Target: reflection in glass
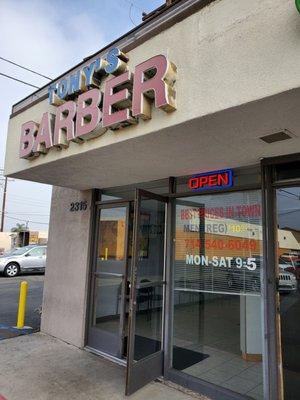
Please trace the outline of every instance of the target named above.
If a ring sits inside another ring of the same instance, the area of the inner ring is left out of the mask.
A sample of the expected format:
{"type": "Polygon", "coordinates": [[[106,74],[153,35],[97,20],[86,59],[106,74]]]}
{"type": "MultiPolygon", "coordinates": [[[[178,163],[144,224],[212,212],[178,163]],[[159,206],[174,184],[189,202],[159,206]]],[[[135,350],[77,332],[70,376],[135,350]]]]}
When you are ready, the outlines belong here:
{"type": "Polygon", "coordinates": [[[281,327],[282,362],[283,368],[284,400],[294,400],[299,398],[300,388],[300,295],[299,287],[300,271],[300,187],[292,187],[277,190],[278,235],[278,248],[279,282],[280,304],[281,327]]]}
{"type": "Polygon", "coordinates": [[[159,351],[161,350],[162,330],[162,313],[163,291],[163,285],[159,286],[142,286],[137,288],[137,306],[136,319],[135,340],[134,359],[139,360],[159,351]]]}
{"type": "Polygon", "coordinates": [[[117,334],[119,332],[120,312],[120,306],[122,283],[122,277],[111,276],[107,275],[102,275],[95,279],[95,294],[94,317],[94,325],[97,327],[101,327],[101,329],[108,332],[117,334]]]}
{"type": "Polygon", "coordinates": [[[165,211],[165,203],[151,199],[142,199],[141,202],[138,241],[137,285],[136,294],[136,300],[137,304],[136,313],[135,340],[134,359],[139,360],[159,351],[161,349],[162,337],[162,318],[163,296],[164,260],[165,211]]]}
{"type": "Polygon", "coordinates": [[[176,200],[176,217],[174,263],[174,308],[173,331],[173,367],[191,375],[258,400],[263,399],[261,291],[262,244],[261,197],[259,190],[233,193],[198,196],[176,200]]]}
{"type": "Polygon", "coordinates": [[[117,357],[123,357],[123,333],[125,301],[125,294],[126,242],[127,206],[117,206],[109,208],[100,208],[100,214],[98,232],[98,239],[96,253],[96,267],[94,272],[93,311],[92,325],[89,334],[89,343],[93,347],[117,357]]]}
{"type": "Polygon", "coordinates": [[[126,207],[120,207],[118,208],[112,208],[102,209],[100,214],[99,235],[98,258],[101,260],[124,260],[124,255],[125,249],[124,242],[125,238],[126,222],[126,207]]]}

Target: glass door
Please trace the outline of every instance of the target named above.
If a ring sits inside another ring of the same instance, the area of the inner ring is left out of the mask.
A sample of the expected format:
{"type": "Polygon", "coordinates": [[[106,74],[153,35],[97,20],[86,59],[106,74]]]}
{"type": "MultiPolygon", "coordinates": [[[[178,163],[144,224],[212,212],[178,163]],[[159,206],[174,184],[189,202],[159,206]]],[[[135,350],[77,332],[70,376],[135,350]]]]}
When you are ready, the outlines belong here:
{"type": "Polygon", "coordinates": [[[87,343],[89,347],[118,358],[122,358],[124,354],[126,302],[129,299],[127,279],[127,253],[129,209],[129,203],[103,206],[98,209],[97,216],[97,221],[96,238],[94,254],[94,263],[92,275],[92,294],[90,322],[87,343]]]}
{"type": "Polygon", "coordinates": [[[295,187],[288,187],[277,189],[277,219],[278,227],[277,238],[278,276],[278,287],[280,299],[281,339],[282,369],[284,400],[294,400],[299,398],[300,394],[300,289],[300,201],[300,186],[295,187]]]}
{"type": "Polygon", "coordinates": [[[131,274],[131,285],[129,315],[129,337],[127,357],[126,395],[131,394],[163,373],[163,317],[165,285],[165,227],[167,198],[141,190],[136,190],[134,222],[133,247],[131,274]]]}

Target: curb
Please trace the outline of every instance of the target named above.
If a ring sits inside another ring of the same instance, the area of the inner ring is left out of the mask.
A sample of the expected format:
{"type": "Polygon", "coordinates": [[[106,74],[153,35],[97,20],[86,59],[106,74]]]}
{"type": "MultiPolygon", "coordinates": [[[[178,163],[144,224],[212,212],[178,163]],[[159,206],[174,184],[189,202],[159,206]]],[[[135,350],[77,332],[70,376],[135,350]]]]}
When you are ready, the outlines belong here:
{"type": "MultiPolygon", "coordinates": [[[[4,324],[0,324],[0,341],[3,340],[10,338],[16,337],[18,336],[25,335],[33,333],[33,328],[29,327],[25,327],[21,329],[15,328],[17,327],[12,327],[4,324]]],[[[1,394],[0,396],[0,400],[2,400],[1,398],[1,394]]]]}

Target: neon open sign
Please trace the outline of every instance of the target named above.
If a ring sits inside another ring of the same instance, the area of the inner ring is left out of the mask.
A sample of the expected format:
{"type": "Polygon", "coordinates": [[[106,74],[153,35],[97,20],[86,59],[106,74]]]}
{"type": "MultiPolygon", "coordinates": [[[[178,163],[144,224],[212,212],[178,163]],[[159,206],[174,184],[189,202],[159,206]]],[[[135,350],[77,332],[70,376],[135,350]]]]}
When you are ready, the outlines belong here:
{"type": "Polygon", "coordinates": [[[188,183],[188,188],[193,191],[198,191],[210,189],[222,189],[229,188],[233,186],[233,172],[230,168],[225,170],[215,171],[195,175],[189,178],[188,183]]]}

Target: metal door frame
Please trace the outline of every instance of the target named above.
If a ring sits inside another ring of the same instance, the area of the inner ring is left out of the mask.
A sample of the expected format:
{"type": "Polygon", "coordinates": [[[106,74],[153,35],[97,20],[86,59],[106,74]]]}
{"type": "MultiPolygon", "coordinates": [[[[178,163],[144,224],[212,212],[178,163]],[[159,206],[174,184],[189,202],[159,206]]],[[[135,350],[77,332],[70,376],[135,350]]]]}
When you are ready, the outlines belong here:
{"type": "Polygon", "coordinates": [[[131,273],[129,319],[128,324],[129,328],[128,333],[127,360],[126,379],[126,395],[130,395],[141,387],[163,374],[164,352],[165,310],[166,288],[166,273],[167,225],[168,206],[169,197],[163,196],[140,189],[136,189],[134,207],[134,218],[133,241],[131,273]],[[139,227],[141,220],[141,204],[142,198],[146,198],[156,200],[165,204],[165,218],[164,241],[164,270],[162,283],[163,287],[162,319],[161,332],[161,350],[146,357],[138,361],[134,361],[135,334],[136,318],[136,295],[137,283],[139,239],[139,227]]]}
{"type": "Polygon", "coordinates": [[[300,161],[300,153],[264,159],[261,161],[262,175],[263,203],[264,254],[266,275],[264,291],[265,293],[265,337],[265,352],[266,356],[265,361],[266,391],[267,399],[284,400],[284,388],[282,364],[281,331],[280,308],[280,299],[277,287],[279,268],[278,268],[277,245],[278,238],[277,209],[277,201],[276,190],[285,187],[300,186],[300,178],[287,180],[276,180],[275,167],[280,164],[286,164],[300,161]]]}
{"type": "Polygon", "coordinates": [[[94,204],[93,216],[94,222],[91,230],[93,235],[93,242],[91,245],[91,264],[89,276],[90,276],[89,283],[89,289],[87,317],[86,334],[85,344],[89,349],[94,350],[99,353],[105,354],[109,357],[119,359],[121,360],[124,352],[124,343],[126,302],[125,299],[127,277],[128,265],[128,238],[130,210],[130,201],[121,201],[98,202],[97,200],[94,204]],[[89,333],[93,323],[95,292],[95,282],[98,275],[100,274],[96,272],[97,260],[97,254],[99,234],[100,213],[102,209],[109,209],[118,208],[121,207],[126,207],[126,227],[124,245],[124,270],[121,294],[120,311],[120,322],[119,337],[120,341],[119,354],[117,357],[109,353],[107,353],[102,349],[98,349],[89,345],[89,333]]]}

